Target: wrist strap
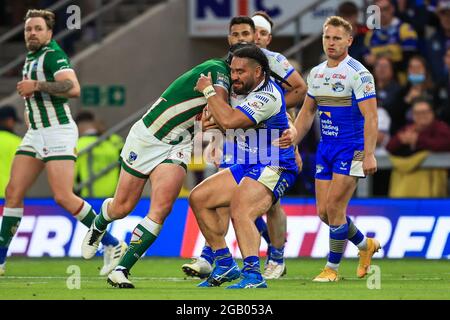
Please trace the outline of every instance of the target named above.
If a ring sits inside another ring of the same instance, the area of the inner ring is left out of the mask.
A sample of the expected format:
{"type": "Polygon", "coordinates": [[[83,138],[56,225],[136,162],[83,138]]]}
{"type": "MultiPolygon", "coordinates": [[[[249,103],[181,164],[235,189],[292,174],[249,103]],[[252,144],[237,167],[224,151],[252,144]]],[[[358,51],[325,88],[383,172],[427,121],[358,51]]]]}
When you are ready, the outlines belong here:
{"type": "Polygon", "coordinates": [[[207,99],[217,94],[216,93],[216,92],[213,86],[211,85],[210,85],[204,89],[203,92],[202,92],[206,99],[207,99]]]}

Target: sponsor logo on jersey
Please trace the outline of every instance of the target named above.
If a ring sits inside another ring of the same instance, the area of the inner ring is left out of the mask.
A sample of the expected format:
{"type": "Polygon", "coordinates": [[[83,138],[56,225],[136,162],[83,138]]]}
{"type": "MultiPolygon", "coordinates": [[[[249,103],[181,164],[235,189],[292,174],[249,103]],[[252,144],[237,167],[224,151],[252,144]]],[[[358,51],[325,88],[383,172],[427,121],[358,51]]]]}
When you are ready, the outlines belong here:
{"type": "Polygon", "coordinates": [[[313,77],[315,78],[319,78],[320,79],[324,77],[324,74],[317,74],[313,77]]]}
{"type": "Polygon", "coordinates": [[[317,166],[316,164],[316,174],[318,174],[322,172],[324,168],[322,165],[318,164],[317,166]]]}
{"type": "Polygon", "coordinates": [[[263,107],[263,103],[259,101],[251,101],[247,103],[249,104],[248,105],[253,108],[257,110],[259,110],[263,107]]]}
{"type": "Polygon", "coordinates": [[[332,80],[333,79],[345,80],[346,79],[346,75],[338,74],[333,74],[332,76],[332,80]]]}
{"type": "Polygon", "coordinates": [[[344,91],[345,87],[341,82],[337,82],[333,84],[332,85],[332,90],[335,92],[340,92],[344,91]]]}
{"type": "Polygon", "coordinates": [[[136,160],[138,156],[135,152],[131,151],[129,154],[129,155],[126,161],[131,165],[132,165],[135,160],[136,160]]]}
{"type": "Polygon", "coordinates": [[[288,60],[284,60],[282,63],[282,65],[285,71],[289,70],[291,67],[291,65],[288,60]]]}
{"type": "Polygon", "coordinates": [[[226,88],[229,88],[230,86],[230,80],[228,76],[222,73],[218,72],[217,73],[217,84],[226,88]]]}
{"type": "Polygon", "coordinates": [[[373,83],[367,83],[364,88],[364,94],[372,93],[374,91],[374,87],[373,83]]]}
{"type": "Polygon", "coordinates": [[[361,77],[361,82],[364,83],[372,83],[373,79],[372,76],[368,75],[369,76],[365,76],[361,77]]]}

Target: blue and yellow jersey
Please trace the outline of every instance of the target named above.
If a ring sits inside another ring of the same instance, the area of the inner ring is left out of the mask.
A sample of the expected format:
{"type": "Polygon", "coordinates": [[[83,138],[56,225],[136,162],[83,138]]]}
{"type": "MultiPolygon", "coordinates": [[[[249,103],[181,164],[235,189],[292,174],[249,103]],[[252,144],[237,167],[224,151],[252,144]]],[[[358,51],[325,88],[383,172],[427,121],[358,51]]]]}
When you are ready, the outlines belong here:
{"type": "Polygon", "coordinates": [[[418,48],[418,37],[416,32],[410,24],[402,22],[397,18],[394,18],[390,26],[386,28],[374,29],[368,31],[365,37],[366,54],[371,53],[376,56],[385,55],[389,57],[394,63],[402,61],[404,51],[416,51],[418,48]]]}
{"type": "Polygon", "coordinates": [[[337,67],[329,68],[326,61],[320,64],[312,69],[307,79],[308,89],[307,93],[310,98],[314,99],[317,105],[320,118],[321,136],[321,140],[327,142],[364,143],[364,118],[359,109],[358,103],[367,99],[376,97],[374,78],[370,72],[359,62],[348,55],[337,67]]]}

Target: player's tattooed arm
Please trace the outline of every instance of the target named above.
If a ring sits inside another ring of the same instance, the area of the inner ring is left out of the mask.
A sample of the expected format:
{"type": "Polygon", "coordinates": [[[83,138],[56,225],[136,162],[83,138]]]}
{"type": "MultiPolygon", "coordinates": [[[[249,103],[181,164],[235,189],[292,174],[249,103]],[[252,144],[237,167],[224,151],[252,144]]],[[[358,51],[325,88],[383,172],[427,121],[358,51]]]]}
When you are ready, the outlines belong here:
{"type": "Polygon", "coordinates": [[[62,81],[53,82],[49,82],[41,81],[37,82],[37,90],[43,92],[53,95],[59,95],[67,93],[74,87],[74,83],[69,79],[66,79],[62,81]]]}

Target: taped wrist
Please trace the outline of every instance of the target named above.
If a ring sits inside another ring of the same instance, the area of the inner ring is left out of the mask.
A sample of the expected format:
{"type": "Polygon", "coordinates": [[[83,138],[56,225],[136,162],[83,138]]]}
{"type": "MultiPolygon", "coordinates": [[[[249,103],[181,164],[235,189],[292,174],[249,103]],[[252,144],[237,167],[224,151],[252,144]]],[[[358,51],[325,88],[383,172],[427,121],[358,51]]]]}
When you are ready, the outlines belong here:
{"type": "Polygon", "coordinates": [[[211,85],[209,85],[209,86],[205,88],[202,92],[206,99],[207,99],[217,94],[216,93],[216,92],[213,86],[211,85]]]}

